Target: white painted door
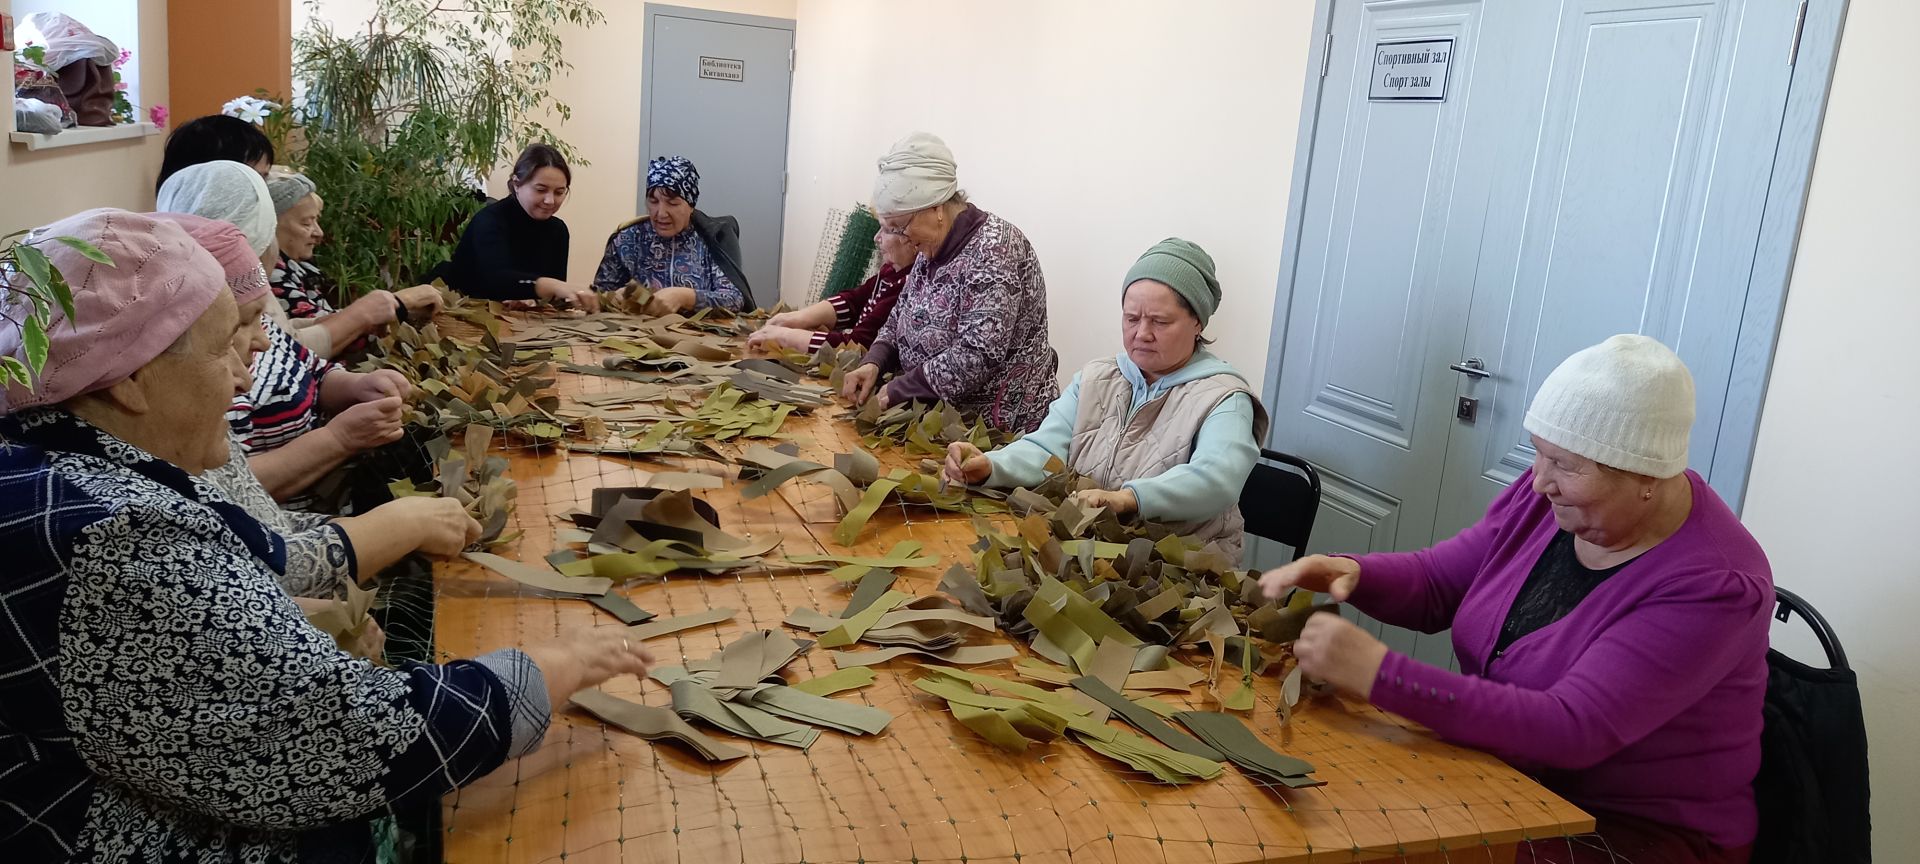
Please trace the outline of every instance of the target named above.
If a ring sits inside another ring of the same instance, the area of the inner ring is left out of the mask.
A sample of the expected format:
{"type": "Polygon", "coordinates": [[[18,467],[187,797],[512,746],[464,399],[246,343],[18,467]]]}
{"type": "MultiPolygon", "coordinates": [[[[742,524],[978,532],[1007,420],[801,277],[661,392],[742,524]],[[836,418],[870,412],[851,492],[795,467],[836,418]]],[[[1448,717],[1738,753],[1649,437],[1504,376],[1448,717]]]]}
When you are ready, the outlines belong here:
{"type": "MultiPolygon", "coordinates": [[[[1692,463],[1711,465],[1717,427],[1785,102],[1797,0],[1333,0],[1326,66],[1310,141],[1287,320],[1269,446],[1305,456],[1324,471],[1325,496],[1312,544],[1316,551],[1376,551],[1421,548],[1473,522],[1493,495],[1531,462],[1519,418],[1541,377],[1573,351],[1618,332],[1648,332],[1675,346],[1694,371],[1701,403],[1692,463]],[[1445,99],[1421,102],[1369,100],[1377,50],[1382,42],[1453,39],[1445,99]],[[1492,374],[1480,381],[1449,368],[1477,356],[1492,374]],[[1462,396],[1478,400],[1472,421],[1455,418],[1462,396]]],[[[1451,656],[1445,635],[1423,637],[1373,625],[1394,648],[1441,663],[1451,656]]]]}
{"type": "Polygon", "coordinates": [[[645,213],[645,165],[654,157],[680,155],[693,161],[701,174],[699,209],[712,216],[734,216],[741,222],[742,262],[756,305],[772,305],[780,296],[778,278],[784,216],[787,135],[794,36],[794,21],[649,5],[641,174],[637,215],[645,213]]]}

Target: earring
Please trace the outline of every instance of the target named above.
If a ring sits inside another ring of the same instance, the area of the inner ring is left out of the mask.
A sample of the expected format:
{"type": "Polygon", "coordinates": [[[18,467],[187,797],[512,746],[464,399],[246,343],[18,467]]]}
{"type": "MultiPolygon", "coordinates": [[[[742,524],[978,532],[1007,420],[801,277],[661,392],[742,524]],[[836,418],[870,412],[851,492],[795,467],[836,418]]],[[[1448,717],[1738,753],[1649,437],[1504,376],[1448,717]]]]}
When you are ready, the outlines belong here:
{"type": "Polygon", "coordinates": [[[1644,489],[1642,499],[1650,501],[1654,494],[1653,489],[1649,488],[1645,490],[1644,489]]]}

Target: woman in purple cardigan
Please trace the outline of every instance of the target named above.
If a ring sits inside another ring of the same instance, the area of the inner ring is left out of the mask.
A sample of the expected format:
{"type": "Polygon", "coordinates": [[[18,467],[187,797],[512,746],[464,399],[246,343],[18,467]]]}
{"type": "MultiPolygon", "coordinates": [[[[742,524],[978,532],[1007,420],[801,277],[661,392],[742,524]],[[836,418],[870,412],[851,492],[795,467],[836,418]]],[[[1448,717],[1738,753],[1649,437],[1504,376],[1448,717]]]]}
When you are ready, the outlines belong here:
{"type": "Polygon", "coordinates": [[[1434,730],[1447,739],[1495,753],[1596,816],[1597,835],[1536,841],[1517,858],[1521,862],[1648,861],[1746,863],[1758,825],[1752,784],[1759,762],[1772,580],[1764,553],[1723,501],[1685,464],[1695,404],[1692,378],[1675,353],[1647,336],[1620,335],[1575,354],[1546,378],[1524,420],[1538,454],[1533,467],[1495,500],[1483,520],[1451,539],[1421,552],[1307,558],[1265,574],[1260,585],[1274,599],[1296,586],[1328,593],[1387,623],[1431,633],[1451,627],[1460,673],[1400,655],[1337,614],[1314,615],[1294,648],[1306,673],[1434,730]]]}

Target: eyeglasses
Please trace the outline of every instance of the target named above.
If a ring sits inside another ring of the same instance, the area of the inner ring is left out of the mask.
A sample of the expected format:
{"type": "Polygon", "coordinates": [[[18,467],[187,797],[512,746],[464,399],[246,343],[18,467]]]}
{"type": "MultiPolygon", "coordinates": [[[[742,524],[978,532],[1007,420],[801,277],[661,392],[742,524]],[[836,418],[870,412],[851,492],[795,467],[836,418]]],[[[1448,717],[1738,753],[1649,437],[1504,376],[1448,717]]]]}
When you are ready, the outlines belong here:
{"type": "Polygon", "coordinates": [[[883,222],[878,232],[883,235],[891,235],[903,237],[907,237],[907,230],[921,214],[932,208],[923,208],[905,214],[895,214],[889,218],[897,219],[904,215],[906,219],[898,224],[887,224],[883,222]]]}

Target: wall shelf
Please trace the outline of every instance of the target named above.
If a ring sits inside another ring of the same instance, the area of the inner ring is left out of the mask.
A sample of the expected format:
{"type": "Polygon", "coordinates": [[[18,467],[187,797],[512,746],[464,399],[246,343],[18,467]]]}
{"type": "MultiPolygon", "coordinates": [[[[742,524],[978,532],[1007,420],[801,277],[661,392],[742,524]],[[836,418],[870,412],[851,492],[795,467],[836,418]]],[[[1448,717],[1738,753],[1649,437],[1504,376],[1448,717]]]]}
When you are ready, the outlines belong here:
{"type": "Polygon", "coordinates": [[[127,139],[136,139],[158,134],[162,131],[152,123],[142,122],[108,127],[78,127],[64,130],[57,134],[48,134],[17,132],[10,133],[10,139],[17,145],[24,145],[27,150],[32,151],[127,139]]]}

